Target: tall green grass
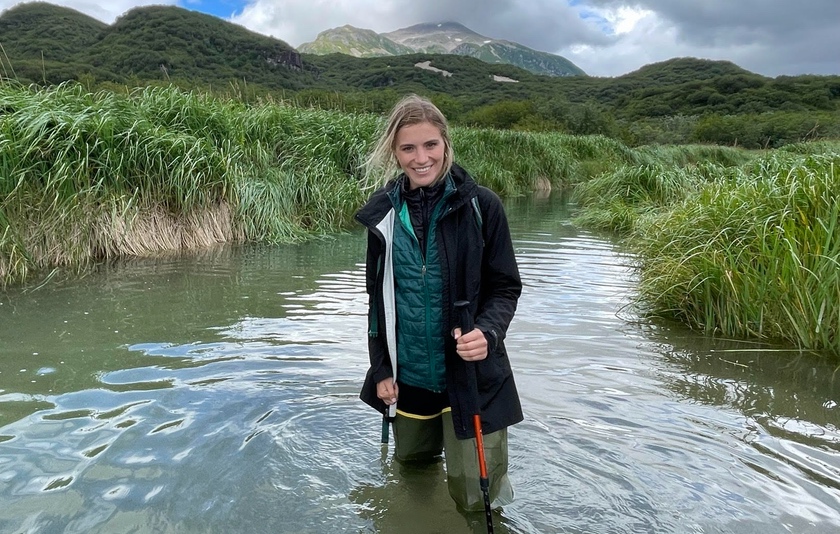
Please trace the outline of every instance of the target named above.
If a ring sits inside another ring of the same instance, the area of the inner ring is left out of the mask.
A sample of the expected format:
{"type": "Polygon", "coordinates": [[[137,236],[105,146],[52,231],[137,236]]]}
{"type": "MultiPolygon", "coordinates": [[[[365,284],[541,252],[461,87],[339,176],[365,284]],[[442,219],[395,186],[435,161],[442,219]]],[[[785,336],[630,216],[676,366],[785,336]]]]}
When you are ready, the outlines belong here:
{"type": "MultiPolygon", "coordinates": [[[[145,87],[126,93],[88,92],[79,85],[67,84],[40,90],[4,81],[0,91],[0,285],[22,281],[32,274],[57,267],[76,268],[123,255],[147,255],[163,250],[198,247],[229,241],[293,242],[314,234],[335,232],[344,229],[369,192],[363,187],[362,165],[383,120],[378,116],[300,108],[269,100],[249,104],[169,87],[145,87]]],[[[632,161],[632,151],[610,139],[487,130],[455,129],[453,136],[457,159],[483,183],[505,195],[520,195],[541,187],[565,187],[610,167],[610,160],[632,161]]]]}
{"type": "MultiPolygon", "coordinates": [[[[79,268],[111,258],[235,241],[289,242],[344,229],[367,195],[362,165],[384,118],[378,116],[306,109],[268,100],[248,104],[170,88],[144,88],[126,94],[87,92],[75,84],[36,90],[6,82],[0,83],[0,286],[58,267],[79,268]]],[[[452,128],[456,159],[481,182],[506,197],[549,188],[572,188],[581,213],[578,223],[620,232],[638,255],[641,303],[651,313],[672,315],[695,327],[728,335],[786,339],[803,347],[827,349],[839,355],[840,295],[837,191],[840,142],[802,143],[766,153],[704,146],[629,148],[606,137],[452,128]]]]}
{"type": "MultiPolygon", "coordinates": [[[[205,138],[172,130],[150,120],[120,97],[107,93],[94,95],[83,92],[79,86],[68,86],[46,91],[28,91],[5,83],[0,88],[0,170],[0,210],[5,221],[0,232],[0,279],[22,280],[31,271],[50,267],[83,265],[92,257],[105,258],[124,253],[146,253],[166,247],[204,244],[213,229],[201,211],[225,205],[226,177],[230,162],[228,155],[215,149],[205,138]],[[162,225],[173,212],[184,215],[165,232],[162,225]],[[173,230],[189,228],[192,221],[192,232],[173,230]],[[141,213],[149,214],[144,220],[137,219],[141,213]]],[[[228,238],[223,229],[219,239],[228,238]]]]}
{"type": "Polygon", "coordinates": [[[720,147],[642,147],[635,152],[635,161],[618,165],[579,185],[572,196],[582,208],[576,220],[581,225],[618,232],[638,258],[639,289],[638,304],[648,313],[673,317],[709,333],[783,340],[808,349],[826,350],[840,356],[840,342],[837,337],[840,325],[840,245],[837,234],[840,224],[838,209],[840,143],[826,141],[817,143],[803,143],[768,152],[752,152],[720,147]]]}
{"type": "Polygon", "coordinates": [[[481,182],[503,196],[520,195],[540,189],[564,189],[585,181],[611,167],[623,162],[635,161],[631,150],[614,140],[601,136],[577,136],[555,133],[532,133],[519,131],[467,128],[453,128],[452,138],[457,160],[481,182]]]}
{"type": "Polygon", "coordinates": [[[0,85],[0,278],[4,284],[26,279],[31,273],[57,267],[75,267],[126,254],[149,254],[161,250],[197,247],[219,242],[253,240],[275,242],[299,240],[310,234],[340,230],[362,198],[353,173],[366,149],[366,140],[377,125],[375,118],[293,109],[270,101],[253,107],[169,88],[145,88],[124,96],[107,92],[92,94],[73,84],[37,90],[4,83],[0,85]]]}
{"type": "Polygon", "coordinates": [[[573,200],[584,208],[575,221],[584,226],[623,233],[632,231],[640,218],[669,207],[697,191],[698,187],[731,168],[748,163],[757,157],[757,153],[726,147],[696,145],[666,147],[660,146],[639,147],[621,161],[614,158],[603,158],[612,166],[593,177],[578,184],[573,193],[573,200]]]}
{"type": "Polygon", "coordinates": [[[637,223],[631,240],[640,257],[640,297],[653,313],[668,314],[704,331],[733,335],[787,340],[805,348],[828,350],[840,355],[840,342],[836,336],[840,327],[840,231],[840,153],[804,155],[795,152],[775,152],[739,168],[720,168],[715,176],[692,174],[698,185],[683,200],[637,223]]]}

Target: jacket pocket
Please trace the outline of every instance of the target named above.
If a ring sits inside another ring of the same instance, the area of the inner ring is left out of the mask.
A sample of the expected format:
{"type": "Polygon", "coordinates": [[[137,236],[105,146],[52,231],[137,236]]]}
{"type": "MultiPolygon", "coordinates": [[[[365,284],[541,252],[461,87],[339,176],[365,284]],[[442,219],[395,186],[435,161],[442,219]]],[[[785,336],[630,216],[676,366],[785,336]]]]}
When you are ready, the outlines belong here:
{"type": "Polygon", "coordinates": [[[479,392],[485,392],[494,390],[500,384],[504,381],[511,372],[507,361],[506,353],[500,348],[495,351],[489,353],[487,358],[476,363],[476,372],[477,384],[479,392]]]}

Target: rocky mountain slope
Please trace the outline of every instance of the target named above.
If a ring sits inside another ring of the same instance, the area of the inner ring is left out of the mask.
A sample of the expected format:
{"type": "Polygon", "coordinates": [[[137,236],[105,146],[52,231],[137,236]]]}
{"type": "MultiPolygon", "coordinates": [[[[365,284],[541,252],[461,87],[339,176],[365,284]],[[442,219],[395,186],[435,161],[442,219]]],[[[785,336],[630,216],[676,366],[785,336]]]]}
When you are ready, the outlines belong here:
{"type": "Polygon", "coordinates": [[[581,69],[562,56],[534,50],[514,42],[490,38],[479,34],[456,22],[420,24],[381,34],[365,29],[360,29],[347,25],[321,32],[313,42],[301,44],[297,49],[302,53],[320,54],[342,53],[358,57],[381,57],[416,53],[451,54],[474,57],[489,63],[511,64],[540,75],[559,76],[573,76],[585,74],[581,69]]]}

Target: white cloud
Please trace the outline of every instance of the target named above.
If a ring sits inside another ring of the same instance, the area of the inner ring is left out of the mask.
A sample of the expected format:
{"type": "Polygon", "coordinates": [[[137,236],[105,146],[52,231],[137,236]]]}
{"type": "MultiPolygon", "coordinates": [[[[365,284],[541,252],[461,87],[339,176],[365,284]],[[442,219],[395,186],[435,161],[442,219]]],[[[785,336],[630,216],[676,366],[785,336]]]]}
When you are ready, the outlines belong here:
{"type": "MultiPolygon", "coordinates": [[[[601,46],[583,43],[571,45],[555,52],[572,61],[589,74],[595,76],[610,76],[619,75],[647,64],[681,56],[691,55],[693,51],[681,46],[676,43],[677,28],[668,22],[661,20],[654,12],[643,10],[625,10],[598,10],[598,16],[608,27],[608,31],[612,36],[610,42],[601,46]]],[[[592,22],[598,24],[602,22],[592,22]]]]}
{"type": "Polygon", "coordinates": [[[259,33],[272,36],[295,46],[314,40],[320,32],[348,24],[356,27],[373,30],[381,33],[397,29],[390,25],[395,15],[393,7],[387,2],[370,0],[289,0],[281,2],[262,0],[250,2],[240,13],[233,17],[232,21],[259,33]]]}
{"type": "Polygon", "coordinates": [[[623,6],[615,10],[606,13],[605,17],[612,25],[616,34],[620,35],[629,33],[633,31],[639,22],[647,17],[654,15],[653,11],[642,9],[632,8],[623,6]]]}
{"type": "Polygon", "coordinates": [[[748,70],[769,76],[809,74],[840,74],[840,57],[830,51],[840,46],[840,26],[833,31],[818,28],[800,29],[792,23],[784,35],[777,35],[765,28],[734,24],[727,29],[709,27],[705,38],[700,37],[695,26],[689,36],[686,30],[693,22],[675,20],[659,12],[648,9],[630,9],[623,6],[611,6],[587,8],[589,24],[607,25],[612,38],[608,44],[577,43],[558,49],[555,53],[568,58],[590,75],[599,76],[617,76],[637,69],[645,65],[677,57],[692,57],[730,61],[748,70]]]}

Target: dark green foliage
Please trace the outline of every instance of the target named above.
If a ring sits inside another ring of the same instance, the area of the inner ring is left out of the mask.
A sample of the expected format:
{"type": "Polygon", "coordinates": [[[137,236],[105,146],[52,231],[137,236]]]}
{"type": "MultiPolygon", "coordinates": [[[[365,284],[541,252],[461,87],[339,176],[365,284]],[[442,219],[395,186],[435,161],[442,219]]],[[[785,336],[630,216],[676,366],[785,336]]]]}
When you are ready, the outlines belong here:
{"type": "Polygon", "coordinates": [[[533,114],[533,104],[529,101],[505,101],[483,106],[474,110],[464,118],[464,122],[473,126],[488,128],[506,129],[510,129],[533,114]]]}
{"type": "Polygon", "coordinates": [[[24,82],[55,84],[80,77],[86,73],[92,74],[95,80],[146,86],[150,81],[174,82],[179,85],[227,89],[233,81],[245,81],[271,90],[300,89],[313,85],[313,74],[304,70],[294,49],[283,41],[260,35],[212,16],[171,6],[152,6],[130,10],[110,26],[72,10],[43,3],[19,5],[0,16],[0,41],[5,47],[10,67],[6,75],[24,82]]]}
{"type": "Polygon", "coordinates": [[[77,60],[79,51],[94,44],[109,27],[105,24],[71,9],[43,2],[38,2],[16,6],[4,12],[0,18],[0,39],[6,54],[11,61],[21,58],[41,59],[58,63],[77,60]]]}
{"type": "Polygon", "coordinates": [[[840,135],[840,123],[835,113],[820,112],[814,113],[779,112],[775,113],[730,115],[723,116],[714,114],[705,116],[698,120],[692,134],[693,141],[729,145],[739,145],[748,148],[776,148],[787,144],[819,139],[837,139],[840,135]]]}
{"type": "Polygon", "coordinates": [[[284,42],[257,34],[214,17],[174,7],[155,6],[131,10],[115,22],[101,40],[91,47],[86,56],[94,66],[110,66],[114,71],[144,79],[168,80],[172,77],[178,77],[198,83],[225,85],[231,80],[245,80],[274,89],[299,89],[308,85],[308,76],[295,65],[296,52],[284,42]]]}

